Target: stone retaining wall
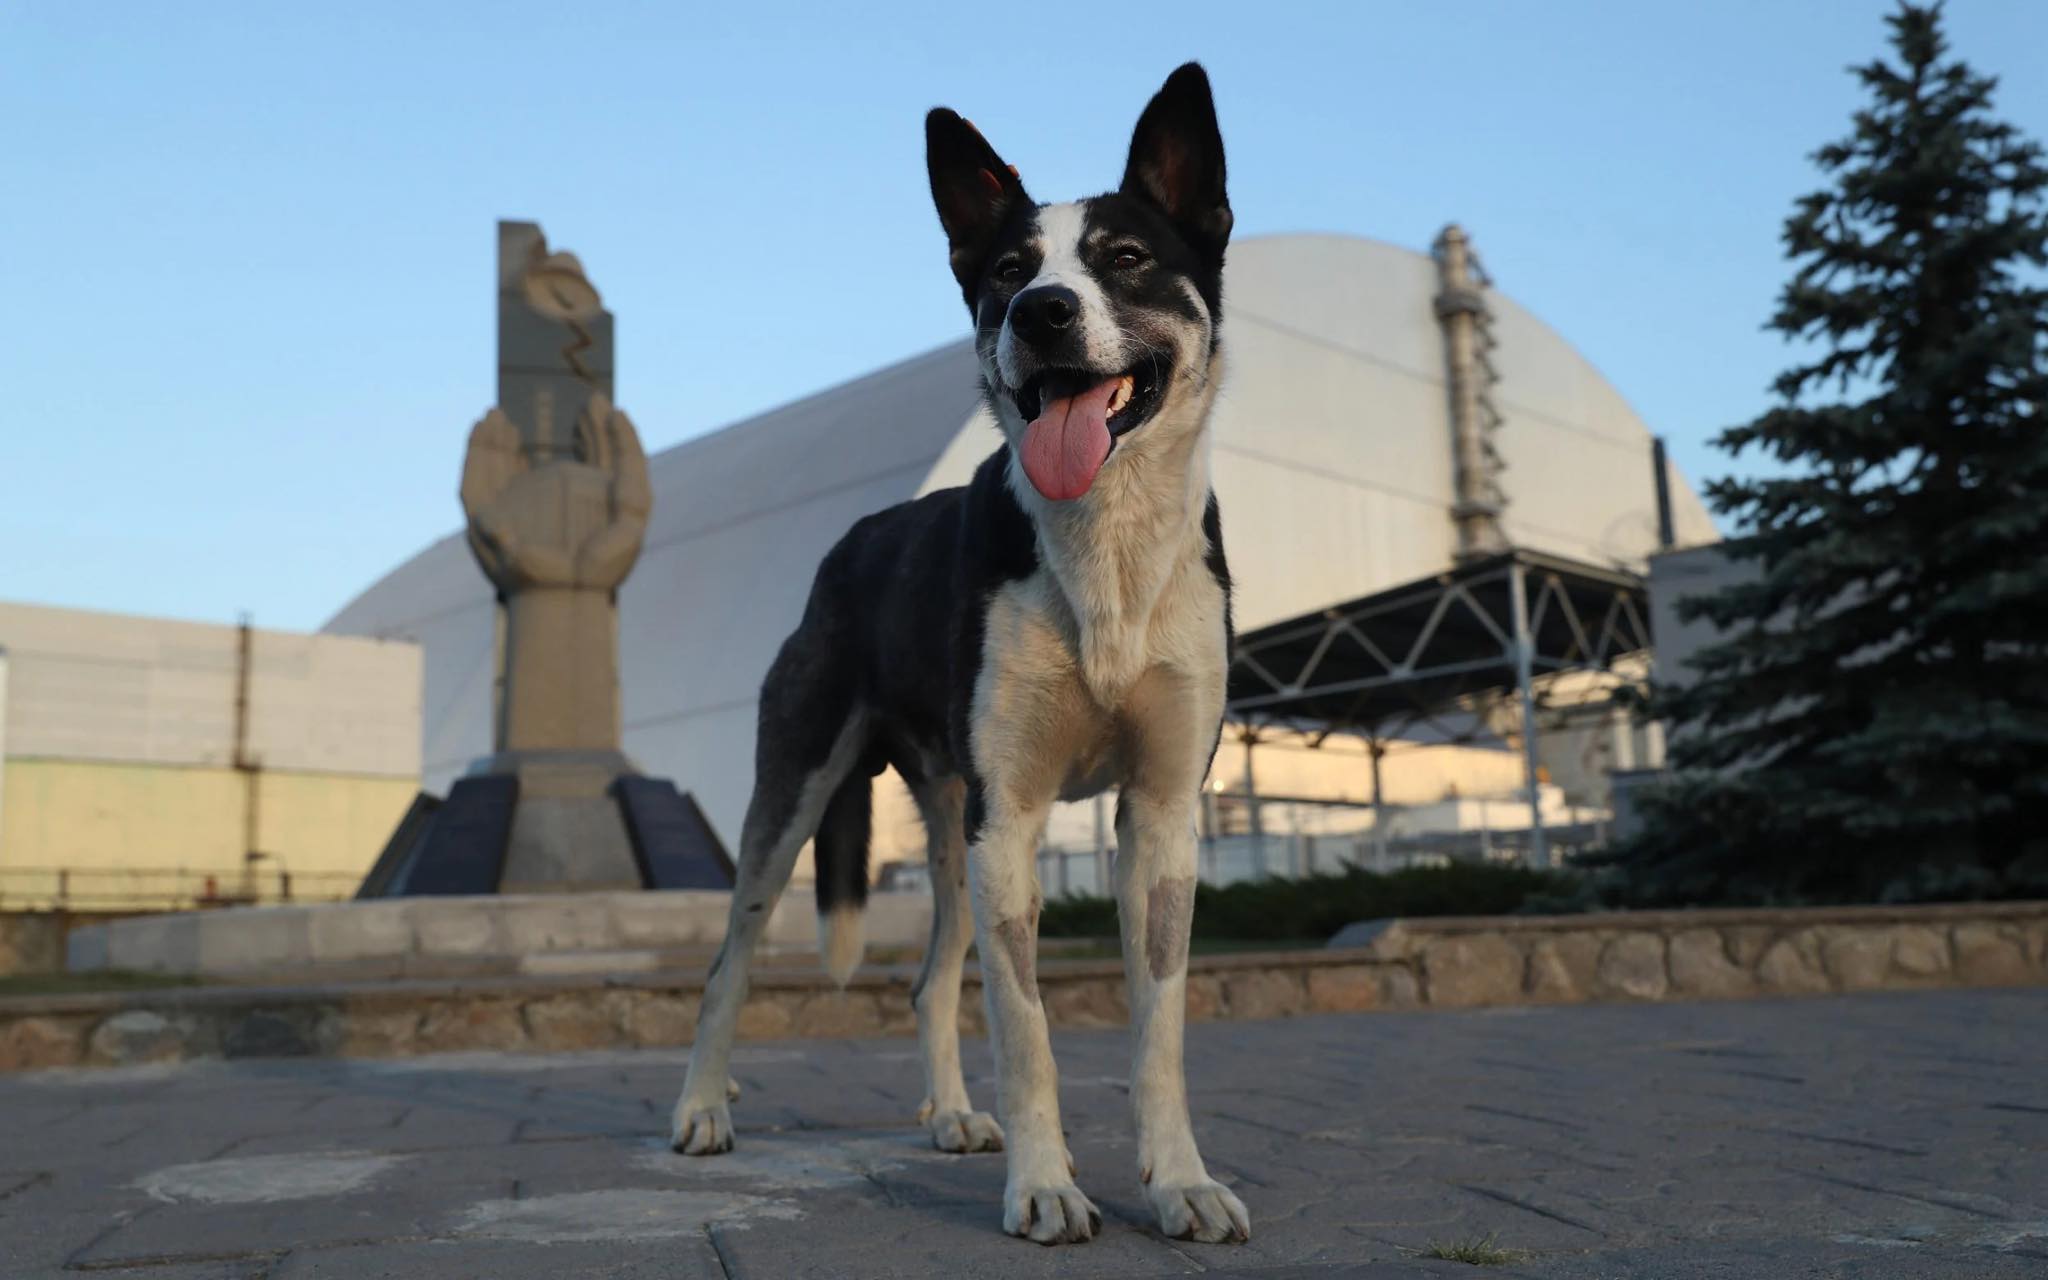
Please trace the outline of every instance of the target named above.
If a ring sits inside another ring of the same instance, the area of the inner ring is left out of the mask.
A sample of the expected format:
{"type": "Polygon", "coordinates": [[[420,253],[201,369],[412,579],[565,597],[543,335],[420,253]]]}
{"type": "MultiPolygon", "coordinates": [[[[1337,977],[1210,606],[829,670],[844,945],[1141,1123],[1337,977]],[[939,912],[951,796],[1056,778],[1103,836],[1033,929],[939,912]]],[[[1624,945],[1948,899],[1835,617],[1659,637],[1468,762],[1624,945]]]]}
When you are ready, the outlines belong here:
{"type": "MultiPolygon", "coordinates": [[[[1779,996],[1887,989],[2048,983],[2048,902],[1896,908],[1629,913],[1547,918],[1479,918],[1378,922],[1349,929],[1326,950],[1195,957],[1187,993],[1192,1018],[1256,1019],[1311,1013],[1509,1004],[1779,996]]],[[[559,1051],[688,1044],[695,1024],[702,974],[670,974],[367,983],[313,987],[228,987],[0,999],[0,1070],[232,1057],[316,1055],[383,1057],[455,1050],[559,1051]]],[[[864,971],[842,992],[807,971],[761,970],[739,1025],[744,1039],[914,1034],[910,966],[864,971]]],[[[1047,960],[1040,968],[1041,993],[1052,1024],[1072,1027],[1116,1026],[1127,1020],[1121,966],[1115,960],[1047,960]]],[[[979,989],[962,1000],[965,1024],[980,1033],[979,989]]]]}
{"type": "Polygon", "coordinates": [[[65,971],[67,939],[74,930],[94,927],[134,914],[130,912],[78,912],[61,909],[0,911],[0,976],[59,973],[65,971]]]}
{"type": "Polygon", "coordinates": [[[1346,928],[1330,943],[1379,963],[1399,965],[1409,973],[1427,1004],[1444,1007],[1607,1000],[1711,999],[1947,986],[2017,985],[2048,982],[2048,902],[1922,906],[1637,912],[1534,918],[1463,918],[1371,922],[1346,928]]]}

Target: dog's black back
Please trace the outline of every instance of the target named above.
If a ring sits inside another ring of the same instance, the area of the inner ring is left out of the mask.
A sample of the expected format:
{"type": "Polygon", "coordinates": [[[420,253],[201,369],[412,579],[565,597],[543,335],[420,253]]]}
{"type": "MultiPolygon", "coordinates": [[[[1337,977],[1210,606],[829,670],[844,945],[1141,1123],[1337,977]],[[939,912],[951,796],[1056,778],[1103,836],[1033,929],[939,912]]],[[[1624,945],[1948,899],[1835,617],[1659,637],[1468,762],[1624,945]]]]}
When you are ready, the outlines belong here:
{"type": "Polygon", "coordinates": [[[980,642],[980,603],[1000,583],[1026,577],[1038,567],[1031,524],[1003,481],[1001,451],[984,461],[969,486],[942,490],[863,518],[823,557],[801,622],[784,644],[762,685],[756,775],[815,770],[830,755],[840,727],[857,706],[868,709],[857,765],[835,794],[815,844],[819,911],[866,900],[869,831],[866,816],[872,778],[890,766],[914,786],[934,776],[964,775],[966,719],[980,642]]]}

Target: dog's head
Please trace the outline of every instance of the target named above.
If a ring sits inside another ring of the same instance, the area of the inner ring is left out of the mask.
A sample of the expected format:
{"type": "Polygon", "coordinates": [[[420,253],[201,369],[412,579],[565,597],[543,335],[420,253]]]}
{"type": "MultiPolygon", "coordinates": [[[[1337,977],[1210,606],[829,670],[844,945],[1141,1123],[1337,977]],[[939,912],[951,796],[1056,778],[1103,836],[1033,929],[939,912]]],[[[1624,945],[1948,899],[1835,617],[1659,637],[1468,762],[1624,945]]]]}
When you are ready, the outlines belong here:
{"type": "Polygon", "coordinates": [[[1019,177],[972,125],[950,110],[936,108],[927,117],[927,158],[933,197],[950,244],[950,263],[977,325],[976,345],[990,404],[1032,486],[1048,501],[1072,500],[1086,493],[1122,439],[1150,426],[1155,434],[1199,430],[1201,414],[1186,408],[1206,404],[1221,307],[1221,274],[1232,218],[1226,194],[1224,154],[1208,80],[1198,63],[1176,70],[1144,110],[1134,133],[1123,181],[1115,192],[1072,203],[1039,205],[1027,195],[1019,177]]]}

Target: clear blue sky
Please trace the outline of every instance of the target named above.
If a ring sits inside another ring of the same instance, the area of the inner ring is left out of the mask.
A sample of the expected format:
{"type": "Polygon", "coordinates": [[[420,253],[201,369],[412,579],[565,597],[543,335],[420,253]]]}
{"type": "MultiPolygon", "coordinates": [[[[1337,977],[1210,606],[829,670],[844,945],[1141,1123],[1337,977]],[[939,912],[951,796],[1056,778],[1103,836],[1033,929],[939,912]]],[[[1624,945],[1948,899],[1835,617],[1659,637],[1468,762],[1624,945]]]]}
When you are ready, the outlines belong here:
{"type": "MultiPolygon", "coordinates": [[[[1816,183],[1806,155],[1844,131],[1859,92],[1842,68],[1881,47],[1880,0],[1386,3],[805,5],[103,2],[0,1],[0,272],[9,306],[0,344],[0,598],[309,627],[459,519],[454,487],[464,433],[493,397],[493,221],[529,217],[582,257],[619,319],[620,398],[655,449],[948,340],[965,328],[922,175],[921,113],[941,102],[972,116],[1043,198],[1093,193],[1114,183],[1135,114],[1166,72],[1188,56],[1204,59],[1217,86],[1240,234],[1331,229],[1423,248],[1446,219],[1468,225],[1502,288],[1554,325],[1608,375],[1696,478],[1725,468],[1705,440],[1760,408],[1783,349],[1759,327],[1784,276],[1776,235],[1792,198],[1816,183]]],[[[2048,6],[2033,0],[1955,0],[1949,30],[1960,53],[2003,80],[1999,110],[2037,137],[2048,136],[2048,6]]]]}

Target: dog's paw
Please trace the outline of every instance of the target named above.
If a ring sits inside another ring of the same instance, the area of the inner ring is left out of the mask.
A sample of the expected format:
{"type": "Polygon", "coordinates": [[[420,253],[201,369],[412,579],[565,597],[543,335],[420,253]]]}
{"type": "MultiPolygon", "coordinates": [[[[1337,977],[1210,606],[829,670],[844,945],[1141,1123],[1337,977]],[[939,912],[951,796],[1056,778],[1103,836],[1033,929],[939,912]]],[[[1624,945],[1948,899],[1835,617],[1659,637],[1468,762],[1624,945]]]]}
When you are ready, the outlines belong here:
{"type": "Polygon", "coordinates": [[[1004,1230],[1009,1234],[1026,1238],[1044,1245],[1086,1242],[1101,1228],[1100,1210],[1071,1181],[1061,1185],[1020,1185],[1013,1183],[1006,1188],[1004,1200],[1004,1230]]]}
{"type": "Polygon", "coordinates": [[[686,1098],[677,1104],[672,1122],[671,1145],[676,1152],[696,1156],[712,1155],[730,1151],[734,1144],[734,1133],[729,1108],[723,1101],[704,1105],[686,1098]]]}
{"type": "Polygon", "coordinates": [[[1242,1202],[1231,1190],[1211,1178],[1187,1185],[1163,1185],[1155,1182],[1144,1188],[1163,1234],[1173,1239],[1187,1239],[1204,1243],[1242,1242],[1249,1239],[1250,1229],[1248,1213],[1242,1202]]]}
{"type": "Polygon", "coordinates": [[[1004,1149],[1004,1136],[1001,1127],[989,1113],[977,1111],[928,1112],[922,1119],[937,1150],[954,1153],[995,1152],[1004,1149]]]}

